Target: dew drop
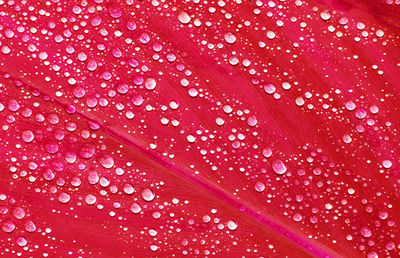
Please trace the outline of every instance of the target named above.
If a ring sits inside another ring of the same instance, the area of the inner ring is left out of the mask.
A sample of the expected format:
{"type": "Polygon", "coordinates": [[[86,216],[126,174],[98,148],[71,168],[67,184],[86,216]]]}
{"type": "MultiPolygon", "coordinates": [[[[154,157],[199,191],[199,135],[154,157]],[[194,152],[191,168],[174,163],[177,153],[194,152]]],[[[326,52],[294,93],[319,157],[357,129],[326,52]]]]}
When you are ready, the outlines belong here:
{"type": "Polygon", "coordinates": [[[25,212],[22,208],[18,207],[16,207],[13,211],[13,216],[18,219],[23,219],[25,216],[25,212]]]}
{"type": "Polygon", "coordinates": [[[368,238],[372,236],[372,232],[370,228],[366,226],[365,226],[361,228],[361,232],[360,230],[362,236],[366,238],[368,238]]]}
{"type": "Polygon", "coordinates": [[[36,226],[33,221],[29,220],[25,223],[25,227],[26,231],[30,232],[34,232],[36,230],[36,226]]]}
{"type": "Polygon", "coordinates": [[[296,222],[300,222],[302,219],[302,215],[298,213],[297,213],[293,215],[293,220],[296,222]]]}
{"type": "Polygon", "coordinates": [[[14,231],[16,227],[14,223],[10,220],[6,220],[3,224],[2,226],[2,230],[7,233],[10,233],[14,231]]]}
{"type": "Polygon", "coordinates": [[[155,79],[153,78],[148,78],[147,80],[146,78],[145,85],[146,89],[149,90],[154,90],[156,86],[156,84],[157,84],[155,79]]]}
{"type": "Polygon", "coordinates": [[[92,205],[95,204],[96,200],[96,197],[94,195],[90,194],[89,194],[85,197],[85,201],[88,205],[92,205]]]}
{"type": "Polygon", "coordinates": [[[22,247],[26,246],[27,242],[27,241],[24,237],[20,236],[18,237],[17,237],[16,241],[17,245],[22,247]]]}
{"type": "Polygon", "coordinates": [[[321,18],[325,21],[329,20],[331,17],[330,13],[328,12],[330,11],[322,11],[320,14],[321,18]]]}
{"type": "Polygon", "coordinates": [[[229,33],[224,34],[224,38],[227,43],[231,44],[235,43],[237,39],[235,35],[233,33],[229,32],[229,33]]]}
{"type": "Polygon", "coordinates": [[[66,193],[62,192],[64,193],[61,193],[58,197],[59,202],[64,203],[64,204],[69,202],[70,200],[70,195],[66,193]]]}
{"type": "Polygon", "coordinates": [[[96,61],[92,59],[93,60],[89,60],[87,64],[87,68],[89,71],[93,71],[97,69],[97,63],[96,61]]]}
{"type": "Polygon", "coordinates": [[[99,158],[99,160],[100,164],[105,168],[109,169],[113,167],[114,163],[114,161],[112,157],[108,155],[105,155],[99,158]]]}
{"type": "Polygon", "coordinates": [[[139,204],[135,203],[133,203],[130,207],[130,211],[136,214],[140,213],[142,209],[141,208],[139,204]]]}
{"type": "Polygon", "coordinates": [[[231,220],[230,219],[227,223],[227,227],[232,231],[236,230],[238,226],[236,222],[231,220]]]}
{"type": "Polygon", "coordinates": [[[269,39],[273,39],[277,36],[276,35],[273,31],[268,31],[267,34],[267,38],[269,39]]]}
{"type": "Polygon", "coordinates": [[[87,144],[80,148],[79,152],[78,153],[79,156],[84,159],[89,159],[94,156],[95,151],[95,147],[93,145],[87,144]]]}
{"type": "Polygon", "coordinates": [[[283,161],[279,160],[275,160],[272,164],[273,171],[277,174],[280,175],[286,174],[284,173],[288,170],[287,169],[283,161]]]}
{"type": "Polygon", "coordinates": [[[216,123],[219,127],[220,126],[224,125],[225,121],[221,118],[220,117],[216,118],[216,123]]]}
{"type": "Polygon", "coordinates": [[[22,140],[27,143],[29,143],[33,141],[34,139],[34,135],[32,131],[28,130],[24,131],[22,133],[22,140]]]}
{"type": "Polygon", "coordinates": [[[265,189],[265,184],[261,182],[256,182],[255,186],[255,190],[258,192],[263,192],[265,189]]]}
{"type": "Polygon", "coordinates": [[[188,24],[190,22],[191,18],[186,12],[182,11],[180,12],[179,12],[178,16],[178,20],[183,24],[188,24]]]}
{"type": "Polygon", "coordinates": [[[146,201],[151,202],[153,199],[154,201],[155,195],[152,190],[151,190],[147,188],[143,190],[141,194],[143,199],[146,201]]]}
{"type": "Polygon", "coordinates": [[[272,156],[272,152],[271,148],[267,148],[263,149],[263,153],[262,151],[264,157],[268,158],[272,156]]]}
{"type": "Polygon", "coordinates": [[[254,127],[257,123],[258,122],[256,117],[254,116],[250,116],[247,120],[247,124],[252,127],[254,127]]]}
{"type": "Polygon", "coordinates": [[[391,168],[392,166],[392,162],[389,160],[384,160],[382,163],[383,167],[387,169],[391,168]]]}
{"type": "Polygon", "coordinates": [[[110,16],[114,18],[118,18],[122,16],[122,10],[118,7],[111,7],[109,10],[109,12],[110,16]]]}

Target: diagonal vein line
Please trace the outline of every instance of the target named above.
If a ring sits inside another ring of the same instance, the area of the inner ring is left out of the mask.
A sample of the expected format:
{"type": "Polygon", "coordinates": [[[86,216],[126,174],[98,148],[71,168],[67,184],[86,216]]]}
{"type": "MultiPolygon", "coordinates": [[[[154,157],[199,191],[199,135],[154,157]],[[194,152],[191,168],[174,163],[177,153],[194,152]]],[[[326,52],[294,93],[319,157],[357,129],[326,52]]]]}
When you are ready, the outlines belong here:
{"type": "MultiPolygon", "coordinates": [[[[193,175],[193,173],[189,170],[176,165],[156,152],[151,150],[140,144],[130,137],[118,132],[118,131],[104,123],[99,123],[99,122],[80,111],[76,110],[74,114],[90,122],[95,123],[100,125],[100,129],[108,135],[113,138],[135,150],[167,169],[173,174],[198,187],[206,191],[213,196],[216,197],[228,205],[236,209],[243,214],[267,228],[271,229],[290,241],[301,247],[313,256],[322,257],[343,257],[339,253],[320,243],[306,238],[300,234],[289,228],[268,214],[261,214],[256,208],[249,204],[245,204],[241,201],[232,197],[229,193],[223,190],[216,184],[202,177],[193,175]]],[[[27,83],[20,79],[19,80],[23,81],[25,87],[31,90],[35,90],[44,95],[48,95],[52,101],[65,108],[68,105],[51,96],[39,88],[27,83]]],[[[16,79],[15,76],[10,78],[16,79]]]]}

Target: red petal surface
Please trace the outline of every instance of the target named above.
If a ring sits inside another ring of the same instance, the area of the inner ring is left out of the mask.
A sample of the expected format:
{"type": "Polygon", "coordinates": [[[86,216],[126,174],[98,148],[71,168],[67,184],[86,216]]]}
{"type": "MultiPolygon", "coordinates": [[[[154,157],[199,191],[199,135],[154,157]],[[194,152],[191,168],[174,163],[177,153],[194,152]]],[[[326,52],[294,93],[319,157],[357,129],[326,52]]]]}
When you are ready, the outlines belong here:
{"type": "Polygon", "coordinates": [[[0,252],[1,256],[46,257],[154,257],[193,256],[248,257],[399,257],[399,134],[400,54],[399,48],[400,4],[397,0],[373,1],[272,0],[268,1],[199,1],[134,0],[118,1],[14,1],[0,2],[0,149],[0,252]]]}

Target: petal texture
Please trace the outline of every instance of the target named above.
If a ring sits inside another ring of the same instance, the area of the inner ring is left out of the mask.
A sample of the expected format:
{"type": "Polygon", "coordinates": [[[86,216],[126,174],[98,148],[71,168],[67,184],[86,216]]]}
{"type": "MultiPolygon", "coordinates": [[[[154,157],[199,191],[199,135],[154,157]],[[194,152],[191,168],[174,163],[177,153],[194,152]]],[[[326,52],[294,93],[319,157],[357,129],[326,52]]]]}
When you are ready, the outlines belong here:
{"type": "Polygon", "coordinates": [[[397,257],[399,244],[399,125],[400,63],[399,40],[400,3],[394,0],[372,1],[273,0],[269,1],[168,1],[164,0],[88,1],[16,1],[0,2],[0,154],[0,240],[2,256],[165,257],[181,256],[264,257],[397,257]]]}

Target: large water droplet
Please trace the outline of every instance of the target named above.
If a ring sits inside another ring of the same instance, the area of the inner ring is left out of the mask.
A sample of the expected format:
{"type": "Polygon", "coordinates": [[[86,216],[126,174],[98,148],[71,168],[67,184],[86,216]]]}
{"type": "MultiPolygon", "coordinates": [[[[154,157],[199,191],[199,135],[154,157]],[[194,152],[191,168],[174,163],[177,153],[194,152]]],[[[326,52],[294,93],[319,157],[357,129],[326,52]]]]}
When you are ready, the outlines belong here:
{"type": "Polygon", "coordinates": [[[247,124],[252,127],[254,127],[257,123],[258,122],[256,117],[254,116],[250,116],[247,120],[247,124]]]}
{"type": "Polygon", "coordinates": [[[108,155],[105,155],[99,158],[99,160],[100,164],[105,168],[109,169],[113,167],[114,163],[114,161],[112,157],[108,155]]]}
{"type": "Polygon", "coordinates": [[[136,214],[140,213],[141,209],[140,205],[136,203],[133,203],[130,207],[131,212],[135,213],[136,214]]]}
{"type": "Polygon", "coordinates": [[[178,15],[178,19],[181,23],[185,24],[189,23],[191,19],[189,15],[186,12],[182,11],[181,12],[180,11],[178,15]]]}
{"type": "Polygon", "coordinates": [[[142,198],[146,201],[150,202],[151,201],[155,198],[155,195],[152,190],[151,190],[147,188],[143,190],[142,193],[142,198]]]}
{"type": "Polygon", "coordinates": [[[236,37],[233,33],[229,32],[229,33],[224,34],[224,38],[227,43],[232,44],[236,42],[236,37]]]}
{"type": "Polygon", "coordinates": [[[371,237],[372,233],[371,229],[367,226],[365,226],[361,228],[361,232],[360,230],[362,236],[366,238],[367,238],[371,237]]]}
{"type": "Polygon", "coordinates": [[[287,169],[285,165],[282,160],[275,160],[274,162],[273,160],[272,166],[273,170],[276,174],[281,175],[286,174],[284,173],[288,170],[287,169]]]}
{"type": "Polygon", "coordinates": [[[81,148],[78,153],[80,157],[85,159],[89,159],[94,156],[95,150],[95,146],[91,145],[92,144],[88,144],[81,147],[81,148]]]}
{"type": "Polygon", "coordinates": [[[2,228],[2,230],[7,233],[10,233],[14,231],[16,226],[15,225],[11,220],[7,220],[3,223],[2,228]]]}
{"type": "Polygon", "coordinates": [[[238,226],[236,222],[231,220],[230,219],[227,223],[227,227],[231,230],[232,230],[232,231],[237,229],[238,226]]]}
{"type": "Polygon", "coordinates": [[[22,140],[27,143],[29,143],[33,141],[34,139],[34,135],[32,131],[28,130],[24,131],[22,133],[22,140]]]}
{"type": "Polygon", "coordinates": [[[64,204],[69,202],[70,200],[70,195],[66,193],[62,192],[64,193],[61,193],[58,197],[59,202],[64,203],[64,204]]]}
{"type": "Polygon", "coordinates": [[[265,184],[261,182],[256,182],[255,186],[255,190],[258,192],[263,192],[265,189],[265,184]]]}

